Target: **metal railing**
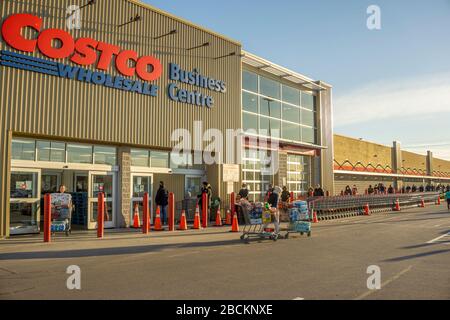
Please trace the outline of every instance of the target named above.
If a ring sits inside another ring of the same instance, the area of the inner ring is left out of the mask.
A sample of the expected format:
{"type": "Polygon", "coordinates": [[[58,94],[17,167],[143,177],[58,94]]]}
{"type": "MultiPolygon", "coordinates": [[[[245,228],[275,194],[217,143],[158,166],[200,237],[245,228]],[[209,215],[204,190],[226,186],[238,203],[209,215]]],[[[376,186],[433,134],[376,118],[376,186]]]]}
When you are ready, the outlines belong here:
{"type": "Polygon", "coordinates": [[[346,196],[325,197],[317,198],[311,198],[307,199],[310,209],[316,213],[319,220],[328,220],[360,215],[364,215],[365,207],[368,204],[371,213],[376,213],[393,211],[395,209],[397,200],[401,209],[406,208],[411,208],[420,206],[424,201],[424,204],[436,203],[440,195],[438,192],[433,192],[429,193],[396,194],[382,195],[368,195],[346,196]]]}

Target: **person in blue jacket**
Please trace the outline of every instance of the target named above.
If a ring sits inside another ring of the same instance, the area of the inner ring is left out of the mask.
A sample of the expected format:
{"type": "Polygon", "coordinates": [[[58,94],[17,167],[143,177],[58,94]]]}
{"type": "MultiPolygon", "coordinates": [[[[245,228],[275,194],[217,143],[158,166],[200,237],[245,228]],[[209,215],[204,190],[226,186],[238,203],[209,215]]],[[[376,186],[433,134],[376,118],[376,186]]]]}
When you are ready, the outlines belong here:
{"type": "Polygon", "coordinates": [[[450,210],[450,190],[448,190],[445,195],[445,197],[447,201],[448,210],[450,210]]]}

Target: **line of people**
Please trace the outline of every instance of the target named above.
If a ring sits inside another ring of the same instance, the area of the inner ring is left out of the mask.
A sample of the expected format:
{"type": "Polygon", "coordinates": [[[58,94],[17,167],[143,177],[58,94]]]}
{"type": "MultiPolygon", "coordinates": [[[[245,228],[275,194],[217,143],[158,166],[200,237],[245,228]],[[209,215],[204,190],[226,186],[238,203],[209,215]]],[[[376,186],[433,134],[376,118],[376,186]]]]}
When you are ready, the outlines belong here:
{"type": "MultiPolygon", "coordinates": [[[[413,193],[436,192],[440,192],[444,193],[450,191],[450,185],[444,186],[445,185],[432,186],[434,185],[421,186],[417,187],[416,185],[409,186],[404,186],[397,192],[402,194],[413,193]]],[[[398,191],[391,185],[388,187],[381,183],[374,186],[370,185],[369,186],[365,193],[369,195],[380,194],[394,194],[398,191]]],[[[345,189],[346,190],[341,191],[341,194],[346,196],[357,195],[359,194],[358,188],[354,184],[351,188],[348,184],[345,189]]]]}

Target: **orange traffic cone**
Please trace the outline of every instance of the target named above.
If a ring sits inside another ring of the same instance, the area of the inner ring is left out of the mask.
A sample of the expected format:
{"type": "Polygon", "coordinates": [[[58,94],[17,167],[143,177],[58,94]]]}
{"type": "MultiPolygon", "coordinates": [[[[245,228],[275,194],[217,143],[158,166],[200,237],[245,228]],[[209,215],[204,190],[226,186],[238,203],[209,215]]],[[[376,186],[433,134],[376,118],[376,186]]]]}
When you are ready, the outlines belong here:
{"type": "Polygon", "coordinates": [[[313,211],[313,223],[318,223],[319,221],[317,216],[317,212],[315,211],[313,211]]]}
{"type": "Polygon", "coordinates": [[[438,196],[437,203],[437,205],[441,205],[441,200],[440,196],[438,196]]]}
{"type": "Polygon", "coordinates": [[[232,220],[231,211],[229,210],[227,210],[226,217],[226,225],[232,225],[232,220]]]}
{"type": "Polygon", "coordinates": [[[366,216],[370,216],[370,209],[369,204],[366,204],[364,207],[364,215],[366,216]]]}
{"type": "Polygon", "coordinates": [[[155,220],[154,225],[154,230],[157,231],[163,231],[161,220],[160,211],[160,207],[158,206],[157,208],[155,220]]]}
{"type": "Polygon", "coordinates": [[[200,214],[199,210],[199,206],[197,204],[195,213],[194,224],[193,229],[197,230],[201,229],[200,214]]]}
{"type": "Polygon", "coordinates": [[[182,210],[181,216],[179,229],[177,229],[183,231],[188,230],[187,224],[186,213],[185,215],[185,210],[182,210]]]}
{"type": "Polygon", "coordinates": [[[140,226],[139,211],[138,204],[135,204],[134,210],[133,223],[133,228],[137,229],[141,227],[140,226]]]}
{"type": "Polygon", "coordinates": [[[233,220],[231,232],[239,232],[239,226],[237,214],[236,213],[233,217],[233,220]]]}
{"type": "Polygon", "coordinates": [[[400,202],[399,204],[399,199],[397,199],[395,203],[395,206],[394,211],[401,211],[400,202]]]}
{"type": "Polygon", "coordinates": [[[222,220],[221,216],[220,209],[217,210],[216,218],[216,222],[215,226],[217,227],[221,227],[222,225],[222,220]]]}
{"type": "Polygon", "coordinates": [[[421,201],[421,205],[420,206],[421,208],[425,208],[425,202],[423,198],[421,201]]]}

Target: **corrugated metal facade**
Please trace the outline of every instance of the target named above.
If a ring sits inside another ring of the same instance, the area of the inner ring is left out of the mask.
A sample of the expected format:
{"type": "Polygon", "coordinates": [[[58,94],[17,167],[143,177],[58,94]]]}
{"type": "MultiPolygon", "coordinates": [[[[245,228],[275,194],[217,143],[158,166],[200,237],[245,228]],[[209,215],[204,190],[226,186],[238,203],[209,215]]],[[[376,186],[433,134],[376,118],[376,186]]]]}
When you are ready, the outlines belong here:
{"type": "MultiPolygon", "coordinates": [[[[170,140],[172,131],[182,127],[193,132],[193,123],[198,120],[203,121],[204,129],[217,128],[223,132],[227,129],[241,128],[240,100],[241,94],[241,77],[240,44],[133,1],[123,0],[101,0],[81,10],[82,29],[69,31],[74,38],[89,37],[135,51],[141,56],[152,55],[160,59],[163,66],[163,73],[160,79],[154,82],[159,88],[157,98],[72,80],[1,66],[0,116],[1,130],[1,173],[0,190],[1,226],[0,236],[5,234],[7,227],[7,215],[9,204],[9,195],[10,133],[74,140],[163,149],[170,149],[174,145],[170,140]],[[168,66],[170,62],[176,63],[186,70],[198,69],[201,74],[225,81],[227,85],[227,92],[223,94],[179,83],[180,88],[196,90],[214,97],[214,108],[210,109],[174,102],[167,98],[168,66]],[[128,21],[138,13],[143,19],[120,28],[117,26],[128,21]],[[173,29],[178,33],[154,41],[155,36],[166,34],[173,29]],[[211,46],[189,51],[185,49],[200,45],[208,41],[211,46]],[[235,52],[235,56],[213,59],[235,52]]],[[[83,5],[87,1],[67,0],[37,0],[23,1],[3,0],[1,7],[2,21],[13,13],[30,13],[43,18],[43,29],[58,28],[66,30],[66,7],[74,4],[83,5]]],[[[1,50],[17,51],[7,45],[2,39],[1,50]]],[[[113,75],[119,75],[113,66],[106,73],[113,75]]],[[[32,56],[48,59],[36,51],[32,56]]],[[[61,63],[74,65],[66,59],[61,63]]]]}

